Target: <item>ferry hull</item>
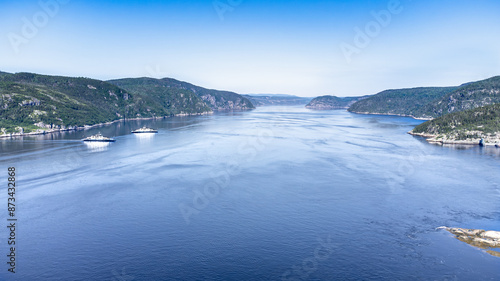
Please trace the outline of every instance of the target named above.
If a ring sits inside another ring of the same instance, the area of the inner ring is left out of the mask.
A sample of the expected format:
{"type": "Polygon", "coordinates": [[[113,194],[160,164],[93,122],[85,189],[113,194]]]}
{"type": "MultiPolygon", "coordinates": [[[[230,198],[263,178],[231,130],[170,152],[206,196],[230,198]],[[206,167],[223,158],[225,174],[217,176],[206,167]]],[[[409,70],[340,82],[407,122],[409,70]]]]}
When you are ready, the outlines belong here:
{"type": "Polygon", "coordinates": [[[107,140],[91,140],[85,139],[82,141],[87,142],[114,142],[117,141],[113,139],[107,140]]]}
{"type": "Polygon", "coordinates": [[[158,131],[132,131],[132,133],[140,134],[141,133],[158,133],[158,131]]]}

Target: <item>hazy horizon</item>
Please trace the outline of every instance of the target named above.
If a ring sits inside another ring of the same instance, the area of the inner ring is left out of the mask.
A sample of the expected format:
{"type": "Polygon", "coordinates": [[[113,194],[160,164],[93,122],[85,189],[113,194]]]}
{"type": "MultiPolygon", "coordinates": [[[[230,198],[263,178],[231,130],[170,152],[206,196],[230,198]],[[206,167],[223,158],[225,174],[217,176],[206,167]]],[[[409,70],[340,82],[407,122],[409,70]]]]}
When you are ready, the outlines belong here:
{"type": "Polygon", "coordinates": [[[305,3],[294,1],[276,1],[272,2],[232,0],[198,1],[93,1],[59,0],[21,1],[1,4],[0,19],[2,29],[0,70],[8,72],[31,72],[50,75],[86,77],[103,80],[135,77],[172,78],[208,88],[231,91],[241,94],[273,93],[310,97],[326,95],[345,96],[359,96],[375,94],[386,89],[424,87],[455,86],[500,75],[500,39],[495,35],[500,24],[500,1],[482,1],[480,5],[469,1],[369,1],[309,1],[305,3]]]}

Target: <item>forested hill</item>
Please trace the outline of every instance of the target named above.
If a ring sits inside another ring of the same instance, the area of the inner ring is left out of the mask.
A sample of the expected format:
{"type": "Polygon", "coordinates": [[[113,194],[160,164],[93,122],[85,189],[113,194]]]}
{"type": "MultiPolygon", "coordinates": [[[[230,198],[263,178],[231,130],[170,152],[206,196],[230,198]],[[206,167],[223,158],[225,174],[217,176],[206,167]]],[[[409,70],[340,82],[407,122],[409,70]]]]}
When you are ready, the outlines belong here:
{"type": "Polygon", "coordinates": [[[417,126],[412,130],[411,134],[422,135],[428,137],[432,137],[433,141],[445,142],[464,141],[468,141],[474,143],[478,143],[481,138],[485,140],[486,143],[493,144],[500,142],[500,103],[494,104],[463,111],[451,113],[423,123],[417,126]]]}
{"type": "Polygon", "coordinates": [[[420,88],[400,89],[386,90],[370,97],[356,102],[349,107],[349,111],[357,113],[380,114],[399,115],[416,117],[417,118],[430,118],[435,117],[425,108],[428,104],[439,101],[445,95],[457,89],[457,87],[418,87],[420,88]]]}
{"type": "Polygon", "coordinates": [[[381,114],[390,114],[410,116],[418,118],[426,118],[430,119],[438,117],[448,113],[461,111],[500,102],[500,76],[496,76],[485,80],[466,83],[458,87],[441,87],[386,90],[371,97],[354,103],[349,109],[349,111],[358,113],[381,114]]]}
{"type": "Polygon", "coordinates": [[[174,88],[161,92],[162,96],[157,92],[150,95],[148,86],[141,93],[140,89],[129,91],[107,82],[94,79],[44,75],[29,73],[19,73],[13,74],[0,72],[0,135],[7,133],[20,132],[29,132],[44,129],[67,129],[79,126],[99,124],[126,118],[144,118],[170,116],[178,114],[199,114],[211,112],[211,108],[190,90],[174,88]]]}
{"type": "Polygon", "coordinates": [[[475,82],[468,83],[449,93],[448,93],[438,100],[430,103],[422,109],[430,116],[437,117],[449,113],[461,111],[496,103],[500,103],[500,76],[496,76],[488,79],[475,82]]]}
{"type": "Polygon", "coordinates": [[[149,106],[126,91],[106,82],[93,79],[42,75],[29,73],[0,75],[0,128],[5,132],[17,131],[15,127],[22,127],[26,132],[40,128],[65,128],[75,126],[89,125],[111,121],[126,117],[141,117],[152,116],[147,110],[149,106]]]}
{"type": "Polygon", "coordinates": [[[166,111],[166,115],[186,113],[191,114],[211,112],[211,109],[203,100],[190,90],[176,87],[171,87],[169,83],[165,83],[165,80],[161,80],[152,78],[124,78],[126,79],[110,80],[108,82],[125,90],[133,94],[139,98],[146,100],[151,105],[150,109],[156,112],[166,111]]]}
{"type": "Polygon", "coordinates": [[[306,105],[306,108],[319,110],[340,109],[346,109],[352,104],[360,100],[367,98],[369,96],[357,97],[340,97],[328,95],[320,96],[313,99],[306,105]]]}
{"type": "Polygon", "coordinates": [[[213,111],[232,110],[246,110],[255,108],[253,104],[246,98],[233,92],[208,89],[185,82],[180,81],[170,78],[157,79],[149,78],[125,78],[127,79],[110,80],[108,82],[133,92],[144,91],[153,91],[158,94],[163,90],[171,90],[176,89],[189,91],[195,94],[209,106],[213,111]]]}

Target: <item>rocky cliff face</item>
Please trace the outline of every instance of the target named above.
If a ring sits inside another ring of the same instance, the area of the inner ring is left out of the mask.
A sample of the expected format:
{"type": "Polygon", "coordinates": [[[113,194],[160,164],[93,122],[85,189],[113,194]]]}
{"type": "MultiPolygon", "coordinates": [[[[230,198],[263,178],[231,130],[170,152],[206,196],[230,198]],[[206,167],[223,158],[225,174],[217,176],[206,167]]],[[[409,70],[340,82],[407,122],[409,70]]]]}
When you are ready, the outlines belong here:
{"type": "Polygon", "coordinates": [[[215,111],[236,110],[243,110],[254,109],[255,107],[248,99],[236,93],[227,91],[223,91],[208,89],[185,82],[176,80],[171,78],[165,78],[161,79],[155,79],[157,84],[173,89],[187,90],[193,93],[199,97],[209,106],[211,110],[215,111]]]}
{"type": "Polygon", "coordinates": [[[126,78],[124,79],[110,80],[108,82],[126,90],[142,100],[143,102],[148,104],[148,109],[164,116],[182,114],[200,114],[212,112],[209,106],[198,96],[190,90],[173,87],[168,83],[161,79],[147,78],[126,78]]]}
{"type": "Polygon", "coordinates": [[[213,110],[216,111],[241,110],[246,110],[255,108],[253,104],[246,98],[237,94],[229,92],[213,92],[209,93],[205,92],[204,94],[200,94],[201,99],[213,110]]]}

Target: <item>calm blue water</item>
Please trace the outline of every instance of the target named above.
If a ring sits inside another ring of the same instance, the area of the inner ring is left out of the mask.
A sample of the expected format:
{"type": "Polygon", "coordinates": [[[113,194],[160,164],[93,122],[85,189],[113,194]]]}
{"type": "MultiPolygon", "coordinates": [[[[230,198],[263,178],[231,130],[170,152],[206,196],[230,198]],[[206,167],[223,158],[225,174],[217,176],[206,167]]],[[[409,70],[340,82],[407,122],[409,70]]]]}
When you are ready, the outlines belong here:
{"type": "MultiPolygon", "coordinates": [[[[459,241],[436,227],[449,226],[500,230],[500,149],[445,147],[432,145],[405,133],[422,121],[400,117],[357,115],[342,111],[313,111],[298,107],[263,107],[253,111],[150,121],[133,121],[85,131],[0,141],[2,182],[7,182],[6,167],[15,166],[17,170],[17,274],[7,272],[7,233],[4,226],[1,232],[1,280],[435,280],[500,280],[500,259],[459,241]],[[116,136],[117,141],[107,146],[90,146],[78,140],[99,131],[108,136],[116,136]],[[143,125],[159,128],[159,133],[151,137],[139,137],[128,132],[143,125]]],[[[6,188],[2,184],[0,206],[5,206],[7,201],[6,188]]]]}

